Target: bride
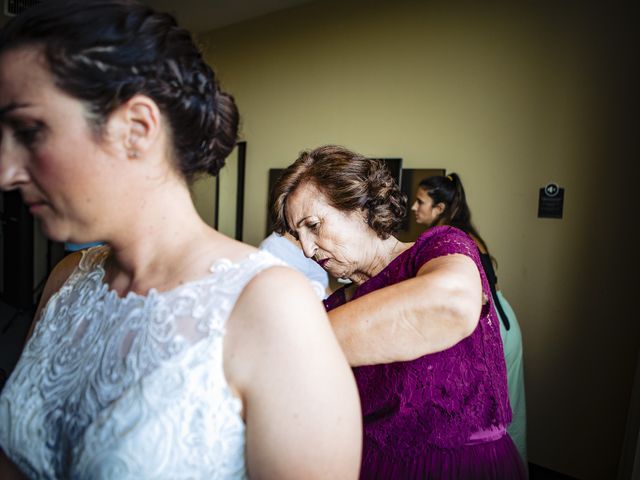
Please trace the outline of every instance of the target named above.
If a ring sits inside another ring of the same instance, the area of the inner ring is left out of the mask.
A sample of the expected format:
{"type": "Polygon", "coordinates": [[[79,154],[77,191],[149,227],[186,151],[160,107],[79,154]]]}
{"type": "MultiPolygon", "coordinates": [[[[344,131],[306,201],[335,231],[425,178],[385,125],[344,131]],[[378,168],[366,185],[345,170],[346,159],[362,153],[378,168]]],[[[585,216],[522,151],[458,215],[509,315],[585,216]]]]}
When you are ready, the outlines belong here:
{"type": "Polygon", "coordinates": [[[198,173],[216,174],[236,142],[238,114],[232,97],[221,91],[187,31],[177,26],[173,17],[129,1],[50,1],[31,8],[0,29],[0,189],[18,191],[47,236],[55,241],[86,242],[101,239],[107,244],[69,255],[56,267],[47,282],[26,347],[0,397],[0,478],[67,478],[356,478],[360,461],[361,428],[355,383],[322,308],[303,276],[282,265],[275,257],[223,236],[205,224],[196,213],[189,192],[189,181],[198,173]]]}

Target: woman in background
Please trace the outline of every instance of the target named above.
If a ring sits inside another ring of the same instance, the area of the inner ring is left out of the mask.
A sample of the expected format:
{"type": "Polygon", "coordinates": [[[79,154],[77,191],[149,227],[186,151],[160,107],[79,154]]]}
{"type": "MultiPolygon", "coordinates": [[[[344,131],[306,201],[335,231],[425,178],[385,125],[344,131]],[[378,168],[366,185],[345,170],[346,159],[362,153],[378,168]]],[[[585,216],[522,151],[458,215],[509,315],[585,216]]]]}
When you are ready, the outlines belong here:
{"type": "Polygon", "coordinates": [[[521,479],[526,475],[519,455],[505,428],[512,418],[508,403],[506,373],[496,313],[488,303],[483,306],[483,296],[491,293],[474,243],[464,232],[448,226],[428,230],[413,244],[402,243],[393,236],[402,223],[406,210],[406,200],[384,164],[340,147],[331,145],[304,152],[284,171],[275,187],[274,229],[279,232],[290,231],[300,242],[306,256],[314,259],[335,278],[350,278],[354,287],[338,289],[325,302],[334,331],[353,368],[360,394],[364,426],[364,440],[361,479],[521,479]]]}
{"type": "Polygon", "coordinates": [[[271,255],[217,233],[200,219],[190,197],[189,180],[199,173],[216,174],[237,141],[238,113],[232,97],[224,93],[187,32],[172,17],[131,1],[49,0],[28,10],[0,28],[0,189],[18,190],[48,237],[59,242],[83,243],[99,239],[106,245],[67,255],[48,278],[36,316],[37,320],[20,359],[0,395],[0,478],[156,479],[319,478],[356,478],[359,467],[361,432],[357,394],[353,378],[319,301],[303,277],[271,255]]]}
{"type": "Polygon", "coordinates": [[[471,221],[471,212],[467,203],[464,189],[459,176],[455,173],[445,176],[435,176],[427,178],[420,182],[415,201],[411,209],[415,214],[416,222],[429,227],[448,225],[453,226],[465,232],[474,240],[480,252],[480,258],[490,286],[494,304],[500,319],[500,330],[506,362],[509,391],[509,398],[513,414],[513,421],[508,427],[508,431],[517,447],[526,465],[527,458],[526,447],[526,408],[523,367],[523,353],[521,331],[515,313],[498,287],[497,278],[493,266],[493,260],[486,244],[471,221]]]}

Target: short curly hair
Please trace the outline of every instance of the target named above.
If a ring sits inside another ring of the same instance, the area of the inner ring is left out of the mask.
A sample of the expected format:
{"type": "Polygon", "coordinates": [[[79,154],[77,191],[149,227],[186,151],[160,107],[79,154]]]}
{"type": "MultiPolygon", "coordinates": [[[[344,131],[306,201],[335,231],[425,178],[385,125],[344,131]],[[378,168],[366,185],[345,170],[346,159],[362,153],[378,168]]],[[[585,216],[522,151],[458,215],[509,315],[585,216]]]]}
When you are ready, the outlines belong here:
{"type": "Polygon", "coordinates": [[[330,205],[339,210],[346,212],[361,211],[365,213],[369,227],[375,231],[379,238],[386,239],[400,228],[406,213],[407,197],[402,192],[383,161],[368,158],[340,146],[332,145],[325,145],[312,150],[303,151],[294,163],[287,167],[275,185],[272,194],[272,219],[275,232],[282,234],[286,232],[293,233],[286,220],[286,204],[289,197],[303,184],[311,183],[325,195],[330,205]]]}

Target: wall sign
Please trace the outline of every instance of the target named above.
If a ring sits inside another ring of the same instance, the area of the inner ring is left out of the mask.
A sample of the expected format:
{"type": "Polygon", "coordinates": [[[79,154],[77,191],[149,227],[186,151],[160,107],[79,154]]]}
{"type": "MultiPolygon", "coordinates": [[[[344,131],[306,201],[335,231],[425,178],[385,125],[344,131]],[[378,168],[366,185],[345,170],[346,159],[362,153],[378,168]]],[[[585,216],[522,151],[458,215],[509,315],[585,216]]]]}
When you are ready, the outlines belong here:
{"type": "Polygon", "coordinates": [[[563,214],[564,188],[560,188],[556,183],[550,183],[544,187],[539,189],[538,218],[562,218],[563,214]]]}

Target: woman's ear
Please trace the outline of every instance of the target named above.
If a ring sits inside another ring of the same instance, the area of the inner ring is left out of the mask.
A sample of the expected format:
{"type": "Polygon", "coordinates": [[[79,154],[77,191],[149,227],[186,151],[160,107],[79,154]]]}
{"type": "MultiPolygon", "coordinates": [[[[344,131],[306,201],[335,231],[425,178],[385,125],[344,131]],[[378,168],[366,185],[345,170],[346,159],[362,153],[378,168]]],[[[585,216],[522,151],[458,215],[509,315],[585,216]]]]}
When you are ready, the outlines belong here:
{"type": "Polygon", "coordinates": [[[135,95],[130,99],[119,107],[115,113],[116,118],[119,123],[119,135],[122,140],[128,158],[134,159],[143,157],[152,149],[160,135],[162,119],[159,108],[155,102],[150,98],[144,95],[135,95]]]}
{"type": "Polygon", "coordinates": [[[434,206],[434,211],[436,212],[437,216],[438,217],[440,217],[442,215],[446,208],[446,206],[444,202],[440,202],[434,206]]]}

